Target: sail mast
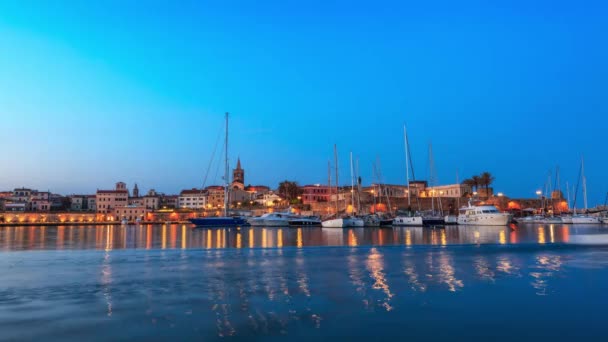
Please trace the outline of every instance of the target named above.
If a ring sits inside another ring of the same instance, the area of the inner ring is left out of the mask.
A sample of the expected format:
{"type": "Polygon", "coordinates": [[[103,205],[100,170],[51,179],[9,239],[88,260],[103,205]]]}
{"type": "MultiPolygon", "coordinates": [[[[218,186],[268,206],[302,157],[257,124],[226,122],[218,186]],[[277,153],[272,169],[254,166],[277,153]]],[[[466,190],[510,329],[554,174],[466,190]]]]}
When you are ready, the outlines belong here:
{"type": "Polygon", "coordinates": [[[584,206],[586,212],[588,208],[587,195],[586,178],[584,172],[584,160],[582,156],[581,159],[581,170],[583,186],[584,206]]]}
{"type": "Polygon", "coordinates": [[[357,157],[356,161],[356,165],[357,183],[357,212],[361,212],[361,205],[360,200],[361,194],[360,196],[361,190],[361,179],[359,171],[359,158],[357,157]]]}
{"type": "Polygon", "coordinates": [[[228,177],[229,171],[228,148],[228,120],[229,114],[227,111],[225,114],[225,123],[226,127],[225,132],[225,163],[224,186],[224,216],[227,217],[228,209],[229,198],[228,197],[228,177]]]}
{"type": "Polygon", "coordinates": [[[351,206],[354,210],[355,205],[354,200],[354,172],[353,159],[352,150],[350,153],[350,158],[351,176],[351,206]]]}
{"type": "Polygon", "coordinates": [[[336,208],[336,215],[338,214],[339,210],[339,203],[338,205],[339,197],[339,190],[338,171],[338,164],[337,147],[335,143],[334,146],[334,153],[336,173],[336,204],[335,202],[336,208]]]}
{"type": "Polygon", "coordinates": [[[407,133],[406,129],[406,125],[404,123],[404,138],[406,166],[406,180],[407,192],[408,208],[412,207],[411,206],[410,188],[409,175],[409,159],[407,133]]]}

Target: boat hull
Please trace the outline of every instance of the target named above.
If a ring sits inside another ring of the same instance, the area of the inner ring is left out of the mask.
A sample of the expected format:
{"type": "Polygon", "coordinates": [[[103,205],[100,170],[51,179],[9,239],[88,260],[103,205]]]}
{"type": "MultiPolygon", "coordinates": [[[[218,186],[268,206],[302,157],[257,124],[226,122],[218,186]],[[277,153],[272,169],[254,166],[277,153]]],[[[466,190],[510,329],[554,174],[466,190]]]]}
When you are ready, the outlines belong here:
{"type": "Polygon", "coordinates": [[[444,218],[444,224],[447,225],[457,225],[458,223],[458,217],[455,215],[446,215],[444,218]]]}
{"type": "Polygon", "coordinates": [[[572,219],[572,224],[600,224],[601,222],[597,217],[587,216],[573,216],[572,219]]]}
{"type": "Polygon", "coordinates": [[[478,215],[458,215],[458,224],[461,225],[487,226],[505,226],[509,224],[511,220],[511,216],[507,214],[482,214],[478,215]]]}
{"type": "Polygon", "coordinates": [[[323,228],[336,228],[357,227],[361,227],[365,226],[363,220],[350,218],[337,218],[339,219],[334,219],[323,221],[321,225],[322,225],[323,228]]]}
{"type": "Polygon", "coordinates": [[[430,226],[445,225],[445,219],[441,217],[427,217],[429,218],[423,217],[422,221],[424,226],[430,226]]]}
{"type": "Polygon", "coordinates": [[[413,217],[405,216],[398,216],[392,222],[393,226],[422,226],[424,225],[423,218],[420,216],[411,216],[413,217]]]}
{"type": "Polygon", "coordinates": [[[188,220],[197,227],[224,227],[239,226],[243,226],[248,225],[248,222],[244,219],[237,217],[205,217],[201,218],[196,218],[188,220]]]}
{"type": "Polygon", "coordinates": [[[289,221],[289,225],[292,226],[319,226],[323,223],[319,220],[309,219],[294,219],[289,221]]]}
{"type": "Polygon", "coordinates": [[[267,227],[284,227],[289,226],[289,221],[286,219],[267,219],[262,221],[265,223],[263,225],[267,227]]]}

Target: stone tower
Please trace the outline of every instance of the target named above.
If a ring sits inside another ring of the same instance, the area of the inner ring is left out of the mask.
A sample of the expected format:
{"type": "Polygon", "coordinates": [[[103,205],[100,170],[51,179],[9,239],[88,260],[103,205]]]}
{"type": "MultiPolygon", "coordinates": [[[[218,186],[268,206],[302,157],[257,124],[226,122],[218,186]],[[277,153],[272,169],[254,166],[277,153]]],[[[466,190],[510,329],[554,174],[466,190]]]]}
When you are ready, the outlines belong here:
{"type": "Polygon", "coordinates": [[[139,190],[137,184],[135,183],[133,190],[133,197],[139,197],[139,190]]]}
{"type": "Polygon", "coordinates": [[[235,188],[244,189],[244,175],[245,173],[241,166],[240,158],[238,158],[237,163],[237,165],[235,169],[233,169],[233,173],[232,188],[235,188]]]}

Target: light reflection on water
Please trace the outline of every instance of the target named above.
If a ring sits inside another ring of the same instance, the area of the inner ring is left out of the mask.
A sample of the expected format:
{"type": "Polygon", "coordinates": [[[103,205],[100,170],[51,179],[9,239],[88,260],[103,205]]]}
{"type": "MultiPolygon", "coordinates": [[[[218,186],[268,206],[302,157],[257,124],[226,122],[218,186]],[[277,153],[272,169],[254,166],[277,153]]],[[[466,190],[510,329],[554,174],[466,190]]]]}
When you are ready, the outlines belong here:
{"type": "Polygon", "coordinates": [[[569,246],[570,241],[605,236],[601,227],[546,226],[530,225],[511,230],[507,227],[449,227],[445,229],[395,228],[384,229],[254,228],[193,230],[187,225],[128,226],[0,227],[0,273],[0,328],[3,340],[74,339],[81,330],[101,340],[137,338],[160,339],[172,336],[182,339],[201,339],[235,336],[351,336],[370,339],[393,336],[425,338],[516,338],[534,330],[544,337],[564,337],[554,323],[564,317],[561,307],[578,314],[569,317],[569,330],[577,334],[584,331],[587,338],[604,335],[601,314],[608,303],[604,292],[608,285],[608,246],[569,246]],[[519,323],[497,332],[495,322],[507,322],[516,316],[519,323]],[[441,331],[436,331],[436,322],[442,322],[441,331]],[[339,248],[319,248],[315,246],[344,246],[339,248]],[[469,329],[472,321],[477,328],[469,329]]]}
{"type": "Polygon", "coordinates": [[[444,246],[456,244],[498,244],[502,245],[529,244],[568,243],[582,240],[608,238],[608,229],[598,226],[580,227],[551,225],[547,226],[530,225],[513,228],[505,227],[475,227],[451,226],[443,229],[407,228],[371,228],[325,229],[317,227],[279,228],[234,228],[194,229],[188,225],[158,225],[156,226],[116,226],[0,227],[0,250],[89,249],[186,249],[258,248],[268,248],[320,246],[344,246],[425,245],[444,246]]]}
{"type": "MultiPolygon", "coordinates": [[[[442,247],[440,230],[436,234],[439,246],[311,248],[164,250],[160,248],[149,250],[117,249],[125,238],[147,245],[148,238],[115,233],[113,229],[105,228],[103,241],[105,250],[50,251],[31,253],[3,253],[0,266],[3,277],[0,292],[0,327],[6,339],[66,338],[83,329],[100,339],[120,339],[135,336],[152,339],[171,335],[182,339],[236,336],[320,335],[343,336],[408,336],[427,337],[435,322],[442,321],[442,332],[458,337],[495,337],[496,331],[482,328],[517,315],[519,323],[499,332],[504,337],[515,337],[535,328],[547,335],[560,330],[551,329],[563,313],[548,305],[547,298],[578,313],[569,319],[571,331],[603,332],[602,322],[596,318],[608,302],[603,292],[608,281],[608,247],[514,246],[506,249],[497,245],[479,247],[474,245],[452,248],[442,247]],[[24,327],[33,315],[50,323],[24,327]],[[421,331],[403,329],[403,322],[420,327],[421,331]],[[579,281],[586,280],[585,296],[581,298],[579,281]],[[476,321],[477,329],[468,329],[466,322],[476,321]],[[75,323],[75,317],[88,317],[81,323],[75,323]],[[377,329],[380,319],[384,329],[377,329]]],[[[218,230],[211,232],[213,243],[230,245],[230,232],[218,230]]],[[[268,230],[274,237],[267,237],[266,244],[278,243],[279,230],[268,230]]],[[[182,247],[183,229],[176,227],[176,246],[182,247]]],[[[351,244],[349,236],[357,233],[354,229],[345,233],[345,243],[351,244]]],[[[167,243],[171,246],[171,227],[167,231],[167,243]]],[[[405,233],[392,238],[403,242],[405,233]]]]}

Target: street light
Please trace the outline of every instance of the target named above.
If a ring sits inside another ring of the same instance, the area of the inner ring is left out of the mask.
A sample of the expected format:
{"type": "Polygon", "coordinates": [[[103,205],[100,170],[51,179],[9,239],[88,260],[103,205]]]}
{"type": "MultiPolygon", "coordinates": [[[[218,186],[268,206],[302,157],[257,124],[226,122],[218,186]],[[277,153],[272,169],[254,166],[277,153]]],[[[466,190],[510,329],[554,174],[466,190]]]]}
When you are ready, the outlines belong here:
{"type": "Polygon", "coordinates": [[[537,189],[536,194],[539,198],[539,209],[541,209],[541,211],[543,206],[542,201],[542,191],[537,189]]]}

